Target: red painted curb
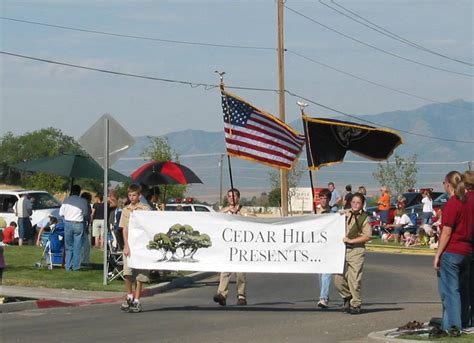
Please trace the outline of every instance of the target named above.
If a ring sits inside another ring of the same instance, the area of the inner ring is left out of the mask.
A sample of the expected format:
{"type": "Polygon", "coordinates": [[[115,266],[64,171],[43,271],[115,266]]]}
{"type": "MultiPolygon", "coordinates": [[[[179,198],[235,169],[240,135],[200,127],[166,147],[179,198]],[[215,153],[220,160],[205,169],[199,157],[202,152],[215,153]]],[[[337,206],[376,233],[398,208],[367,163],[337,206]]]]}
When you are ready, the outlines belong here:
{"type": "Polygon", "coordinates": [[[38,308],[47,308],[60,307],[64,307],[75,306],[71,303],[70,303],[54,300],[50,300],[47,299],[43,300],[37,300],[36,303],[38,308]]]}

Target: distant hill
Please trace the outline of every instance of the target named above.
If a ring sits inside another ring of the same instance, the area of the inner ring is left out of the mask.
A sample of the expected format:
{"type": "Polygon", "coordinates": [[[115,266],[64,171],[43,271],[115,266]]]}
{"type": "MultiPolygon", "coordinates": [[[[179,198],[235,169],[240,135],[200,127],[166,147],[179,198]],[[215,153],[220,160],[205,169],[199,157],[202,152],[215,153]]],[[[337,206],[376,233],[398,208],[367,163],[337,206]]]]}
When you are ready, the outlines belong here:
{"type": "MultiPolygon", "coordinates": [[[[474,141],[474,103],[461,100],[457,100],[443,104],[431,104],[409,111],[398,111],[362,116],[362,118],[378,124],[377,126],[390,127],[422,135],[470,141],[474,141]]],[[[219,161],[220,155],[225,153],[224,136],[223,132],[210,132],[188,129],[164,135],[171,146],[180,156],[180,162],[190,167],[200,176],[205,185],[191,186],[191,193],[207,200],[217,199],[220,175],[219,161]]],[[[456,162],[474,160],[474,145],[430,139],[400,132],[404,142],[395,152],[402,156],[417,154],[420,162],[452,162],[448,164],[420,164],[418,178],[420,185],[437,188],[444,173],[452,169],[467,170],[467,164],[456,164],[456,162]]],[[[355,185],[363,184],[369,187],[378,187],[371,176],[376,164],[363,163],[361,158],[350,153],[345,157],[349,162],[337,166],[324,168],[315,174],[316,184],[323,185],[333,179],[341,190],[346,182],[355,185]]],[[[232,166],[235,185],[253,195],[269,189],[268,174],[269,168],[242,160],[232,159],[232,166]]],[[[149,137],[136,137],[136,144],[113,167],[128,175],[144,162],[140,155],[149,144],[149,137]]],[[[224,189],[229,186],[226,159],[224,159],[224,189]]],[[[302,133],[301,121],[294,121],[289,124],[302,133]]],[[[310,186],[306,173],[301,182],[301,186],[310,186]]],[[[340,116],[333,118],[349,121],[354,120],[340,116]]],[[[306,161],[300,161],[299,167],[304,169],[306,161]]]]}

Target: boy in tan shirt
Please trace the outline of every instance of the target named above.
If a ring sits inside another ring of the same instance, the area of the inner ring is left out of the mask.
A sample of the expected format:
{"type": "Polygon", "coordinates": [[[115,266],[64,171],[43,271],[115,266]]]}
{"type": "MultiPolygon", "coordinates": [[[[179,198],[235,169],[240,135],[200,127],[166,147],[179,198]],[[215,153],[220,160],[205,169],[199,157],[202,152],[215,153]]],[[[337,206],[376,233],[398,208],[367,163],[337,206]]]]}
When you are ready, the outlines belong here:
{"type": "Polygon", "coordinates": [[[131,184],[128,188],[128,197],[131,203],[123,209],[119,225],[123,231],[124,247],[123,251],[124,259],[124,264],[123,268],[127,295],[126,301],[121,306],[121,310],[126,312],[137,313],[142,311],[142,307],[140,303],[140,299],[142,288],[142,283],[148,283],[149,281],[148,270],[138,270],[129,268],[127,264],[127,259],[131,254],[128,239],[128,232],[130,213],[136,210],[150,210],[150,206],[139,202],[141,187],[137,184],[131,184]],[[135,276],[135,292],[133,292],[133,279],[135,276]]]}

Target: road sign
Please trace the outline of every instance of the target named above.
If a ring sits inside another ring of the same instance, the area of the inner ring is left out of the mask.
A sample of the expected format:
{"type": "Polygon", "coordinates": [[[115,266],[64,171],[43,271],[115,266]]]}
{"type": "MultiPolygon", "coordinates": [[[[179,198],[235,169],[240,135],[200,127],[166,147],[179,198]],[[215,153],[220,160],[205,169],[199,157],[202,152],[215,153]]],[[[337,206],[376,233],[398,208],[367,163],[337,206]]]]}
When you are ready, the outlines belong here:
{"type": "Polygon", "coordinates": [[[79,139],[79,143],[91,156],[95,160],[105,169],[104,160],[105,150],[104,150],[106,135],[106,122],[108,122],[108,134],[109,156],[108,165],[113,165],[135,142],[134,138],[109,114],[103,114],[79,139]]]}

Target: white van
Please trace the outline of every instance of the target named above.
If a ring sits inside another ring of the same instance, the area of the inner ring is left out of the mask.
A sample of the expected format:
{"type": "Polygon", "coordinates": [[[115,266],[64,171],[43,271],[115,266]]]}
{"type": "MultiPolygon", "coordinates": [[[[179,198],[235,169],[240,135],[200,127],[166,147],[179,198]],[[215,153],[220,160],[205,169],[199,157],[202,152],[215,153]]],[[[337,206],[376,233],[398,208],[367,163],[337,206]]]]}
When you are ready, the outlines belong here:
{"type": "Polygon", "coordinates": [[[170,204],[166,204],[165,207],[165,211],[176,211],[177,206],[181,206],[182,210],[182,211],[189,212],[215,212],[215,210],[211,207],[206,205],[198,204],[190,204],[182,203],[184,204],[176,203],[172,203],[170,204]]]}
{"type": "Polygon", "coordinates": [[[32,226],[34,226],[40,221],[51,214],[55,210],[59,209],[61,205],[60,201],[56,199],[53,195],[45,191],[27,190],[4,190],[0,189],[0,217],[3,217],[8,225],[13,221],[17,223],[18,219],[14,212],[14,204],[18,201],[22,194],[28,194],[32,202],[33,212],[31,219],[32,226]]]}

